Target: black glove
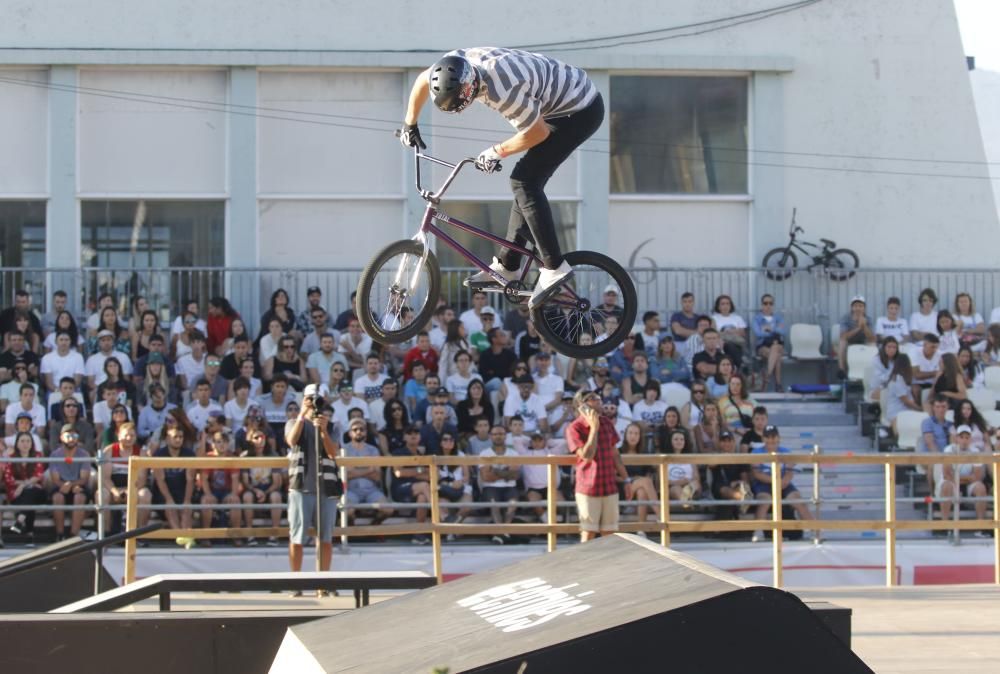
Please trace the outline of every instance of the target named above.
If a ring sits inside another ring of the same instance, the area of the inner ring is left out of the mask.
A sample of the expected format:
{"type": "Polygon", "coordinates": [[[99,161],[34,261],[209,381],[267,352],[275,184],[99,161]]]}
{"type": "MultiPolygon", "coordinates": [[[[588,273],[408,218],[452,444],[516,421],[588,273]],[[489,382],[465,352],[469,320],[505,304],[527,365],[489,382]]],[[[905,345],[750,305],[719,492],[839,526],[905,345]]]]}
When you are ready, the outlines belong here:
{"type": "Polygon", "coordinates": [[[423,141],[417,124],[404,124],[400,131],[400,140],[403,146],[408,147],[418,147],[421,149],[426,149],[426,145],[423,141]]]}

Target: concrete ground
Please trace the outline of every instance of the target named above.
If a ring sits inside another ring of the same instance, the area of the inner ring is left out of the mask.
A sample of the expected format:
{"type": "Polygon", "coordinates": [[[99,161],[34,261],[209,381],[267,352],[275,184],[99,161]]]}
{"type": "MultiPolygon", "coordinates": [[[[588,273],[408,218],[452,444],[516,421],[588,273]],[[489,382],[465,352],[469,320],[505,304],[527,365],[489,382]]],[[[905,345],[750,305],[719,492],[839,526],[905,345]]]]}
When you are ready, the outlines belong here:
{"type": "Polygon", "coordinates": [[[852,624],[852,649],[878,674],[930,674],[942,673],[985,674],[1000,671],[1000,587],[992,585],[949,585],[945,586],[913,586],[894,588],[852,588],[791,590],[804,599],[826,601],[853,609],[852,624]]]}

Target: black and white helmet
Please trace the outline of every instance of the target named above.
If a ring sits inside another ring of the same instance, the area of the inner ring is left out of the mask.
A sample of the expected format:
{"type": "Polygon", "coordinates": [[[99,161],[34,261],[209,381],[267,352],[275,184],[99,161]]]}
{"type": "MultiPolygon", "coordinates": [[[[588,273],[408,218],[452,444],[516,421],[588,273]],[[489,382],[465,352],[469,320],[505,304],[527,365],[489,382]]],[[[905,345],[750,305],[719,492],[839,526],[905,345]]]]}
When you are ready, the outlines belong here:
{"type": "Polygon", "coordinates": [[[450,113],[458,113],[465,109],[475,98],[479,90],[480,80],[478,72],[473,64],[463,57],[452,55],[441,59],[431,67],[429,78],[430,92],[435,104],[440,110],[450,113]]]}

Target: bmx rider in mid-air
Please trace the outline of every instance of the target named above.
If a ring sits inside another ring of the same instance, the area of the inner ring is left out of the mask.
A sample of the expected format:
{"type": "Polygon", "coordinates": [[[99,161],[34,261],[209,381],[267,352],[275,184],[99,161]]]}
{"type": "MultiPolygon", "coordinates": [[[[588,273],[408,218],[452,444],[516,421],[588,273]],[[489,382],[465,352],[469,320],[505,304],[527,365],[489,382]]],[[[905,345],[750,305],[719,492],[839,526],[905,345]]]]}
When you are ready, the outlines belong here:
{"type": "MultiPolygon", "coordinates": [[[[506,48],[476,47],[451,51],[417,78],[412,88],[400,137],[404,146],[426,148],[417,124],[421,109],[430,96],[443,112],[459,113],[476,100],[499,112],[518,131],[509,138],[482,151],[474,164],[480,170],[490,174],[499,168],[500,160],[517,153],[526,152],[509,175],[514,198],[506,238],[521,247],[533,240],[542,263],[538,281],[528,302],[529,310],[541,305],[572,277],[573,270],[564,260],[557,237],[553,217],[544,187],[557,168],[588,138],[600,127],[604,117],[604,101],[585,71],[544,55],[506,48]]],[[[493,261],[490,268],[509,280],[516,279],[522,255],[505,247],[493,261]]],[[[464,280],[468,288],[484,288],[497,285],[493,278],[481,271],[464,280]]]]}

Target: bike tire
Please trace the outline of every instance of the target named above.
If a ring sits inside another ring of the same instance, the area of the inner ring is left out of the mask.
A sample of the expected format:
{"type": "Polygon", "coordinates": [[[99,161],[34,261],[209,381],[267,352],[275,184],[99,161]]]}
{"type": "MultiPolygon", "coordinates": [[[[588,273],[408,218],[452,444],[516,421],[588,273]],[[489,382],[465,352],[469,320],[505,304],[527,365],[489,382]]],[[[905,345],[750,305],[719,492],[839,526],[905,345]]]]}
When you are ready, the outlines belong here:
{"type": "Polygon", "coordinates": [[[358,318],[362,328],[374,340],[383,344],[397,344],[412,338],[426,326],[432,317],[441,288],[441,275],[439,266],[433,251],[427,250],[427,257],[422,269],[408,258],[419,260],[424,253],[424,244],[412,239],[398,241],[389,245],[377,253],[361,274],[357,290],[358,318]],[[410,263],[416,273],[426,272],[426,278],[420,284],[423,289],[418,296],[421,306],[413,306],[405,303],[409,298],[404,295],[393,294],[391,278],[397,278],[401,275],[400,268],[410,263]],[[410,306],[414,314],[413,319],[404,325],[396,319],[387,309],[404,301],[403,306],[410,306]],[[393,267],[389,268],[394,258],[402,258],[393,267]],[[383,296],[373,304],[376,294],[383,296]],[[386,311],[382,311],[384,302],[386,311]]]}
{"type": "Polygon", "coordinates": [[[633,329],[637,313],[637,295],[634,284],[627,271],[611,258],[603,254],[590,251],[575,251],[565,255],[565,260],[575,271],[574,279],[566,285],[575,293],[593,302],[588,310],[573,309],[579,331],[574,331],[572,318],[566,319],[567,313],[559,314],[560,305],[569,308],[562,302],[566,297],[562,291],[532,312],[532,319],[536,329],[544,340],[558,353],[572,358],[594,358],[606,355],[619,346],[633,329]],[[603,325],[608,314],[599,309],[604,289],[610,282],[618,286],[622,311],[617,329],[599,342],[588,344],[579,344],[580,336],[589,332],[592,338],[598,324],[603,325]]]}
{"type": "Polygon", "coordinates": [[[765,274],[770,280],[781,281],[788,279],[794,273],[795,269],[798,265],[797,257],[793,251],[786,248],[777,248],[769,251],[763,258],[762,265],[765,274]]]}
{"type": "Polygon", "coordinates": [[[855,252],[849,249],[843,248],[834,250],[830,255],[829,260],[825,267],[826,272],[831,280],[838,281],[844,281],[853,277],[860,265],[859,257],[855,252]]]}

